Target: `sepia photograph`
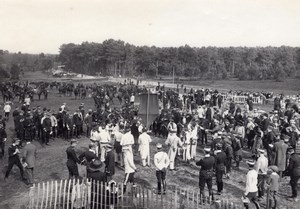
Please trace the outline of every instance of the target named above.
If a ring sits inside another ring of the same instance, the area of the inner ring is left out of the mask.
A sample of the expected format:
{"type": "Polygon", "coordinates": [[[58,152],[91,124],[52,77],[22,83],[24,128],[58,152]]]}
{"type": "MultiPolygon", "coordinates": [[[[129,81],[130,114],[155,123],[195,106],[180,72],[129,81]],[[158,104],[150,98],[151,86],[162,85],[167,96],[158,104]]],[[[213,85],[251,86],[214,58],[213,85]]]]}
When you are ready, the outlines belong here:
{"type": "Polygon", "coordinates": [[[300,1],[294,0],[69,0],[0,0],[0,209],[243,209],[300,209],[300,200],[298,196],[300,170],[300,1]]]}

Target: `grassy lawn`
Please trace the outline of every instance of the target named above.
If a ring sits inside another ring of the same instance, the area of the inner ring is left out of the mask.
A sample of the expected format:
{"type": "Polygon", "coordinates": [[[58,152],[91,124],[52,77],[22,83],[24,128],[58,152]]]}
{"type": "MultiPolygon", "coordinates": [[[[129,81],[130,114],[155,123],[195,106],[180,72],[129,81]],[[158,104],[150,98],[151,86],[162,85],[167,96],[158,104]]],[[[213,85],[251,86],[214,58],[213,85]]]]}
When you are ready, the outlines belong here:
{"type": "MultiPolygon", "coordinates": [[[[35,183],[54,180],[64,179],[68,177],[68,173],[66,165],[66,156],[65,149],[69,146],[69,142],[62,139],[58,138],[50,142],[51,146],[42,147],[39,142],[34,141],[38,148],[37,163],[35,169],[35,183]]],[[[3,179],[7,164],[7,152],[5,158],[0,161],[0,168],[2,177],[0,179],[0,209],[10,209],[25,208],[28,202],[29,188],[20,180],[20,176],[18,168],[14,167],[10,175],[8,182],[4,182],[3,179]]],[[[199,169],[194,163],[187,164],[178,159],[177,164],[178,170],[167,173],[167,184],[169,188],[176,187],[198,191],[198,181],[199,169]]],[[[237,170],[233,169],[232,174],[232,179],[224,179],[224,193],[216,198],[225,198],[235,202],[241,202],[241,196],[245,188],[245,177],[247,170],[247,165],[241,162],[241,169],[237,170]]],[[[62,103],[66,102],[70,110],[73,111],[83,102],[85,105],[85,109],[94,108],[94,103],[92,99],[88,98],[84,100],[76,100],[72,97],[60,97],[55,90],[50,91],[48,100],[34,101],[31,106],[38,106],[45,107],[57,110],[62,103]]],[[[156,183],[155,170],[154,166],[143,168],[141,164],[140,156],[136,156],[135,160],[138,170],[135,176],[137,183],[143,185],[148,188],[156,188],[156,183]]],[[[292,194],[286,178],[281,184],[279,195],[279,202],[281,206],[285,205],[292,206],[295,204],[286,200],[286,196],[292,194]]],[[[27,73],[23,79],[26,80],[39,80],[43,79],[49,81],[54,79],[41,73],[27,73]]],[[[7,124],[8,140],[6,144],[6,153],[14,134],[12,117],[7,124]]],[[[78,154],[86,149],[89,143],[89,139],[83,136],[78,141],[78,154]]],[[[163,143],[165,139],[156,137],[152,137],[153,141],[151,144],[151,158],[153,158],[156,149],[154,145],[158,142],[163,143]]],[[[124,171],[117,167],[114,179],[118,182],[122,182],[124,177],[124,171]]],[[[200,159],[203,155],[201,146],[198,146],[197,159],[200,159]]],[[[85,176],[85,166],[79,166],[79,171],[81,176],[85,176]]],[[[244,159],[250,156],[249,151],[243,151],[244,159]]],[[[230,84],[225,82],[218,84],[222,87],[230,84]]],[[[261,109],[269,110],[271,107],[261,107],[261,109]]],[[[216,83],[208,87],[215,88],[216,83]]],[[[242,82],[237,82],[236,86],[241,85],[242,82]]],[[[263,83],[259,85],[271,86],[263,83]]],[[[216,192],[216,186],[214,185],[214,189],[216,192]]],[[[251,81],[245,86],[250,85],[251,81]]],[[[17,102],[15,106],[19,105],[17,102]]]]}

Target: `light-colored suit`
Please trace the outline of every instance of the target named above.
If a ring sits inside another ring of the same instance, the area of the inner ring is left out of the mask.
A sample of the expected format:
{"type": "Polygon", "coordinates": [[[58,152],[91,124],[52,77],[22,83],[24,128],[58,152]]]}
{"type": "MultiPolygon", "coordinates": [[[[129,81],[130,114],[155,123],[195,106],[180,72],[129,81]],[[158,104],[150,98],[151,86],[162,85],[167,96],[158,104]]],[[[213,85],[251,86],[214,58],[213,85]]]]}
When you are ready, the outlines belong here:
{"type": "Polygon", "coordinates": [[[26,175],[28,184],[32,184],[33,182],[33,170],[35,166],[36,155],[37,153],[37,149],[35,145],[31,143],[27,143],[22,150],[22,157],[24,162],[26,162],[27,166],[25,168],[26,175]]]}

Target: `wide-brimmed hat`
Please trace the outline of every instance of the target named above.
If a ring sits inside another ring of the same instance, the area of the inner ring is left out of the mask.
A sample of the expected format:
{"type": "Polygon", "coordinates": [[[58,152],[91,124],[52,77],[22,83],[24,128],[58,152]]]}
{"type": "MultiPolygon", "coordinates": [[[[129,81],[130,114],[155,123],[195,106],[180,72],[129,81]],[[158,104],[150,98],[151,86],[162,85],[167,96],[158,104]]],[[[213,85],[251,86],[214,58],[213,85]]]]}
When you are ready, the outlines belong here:
{"type": "Polygon", "coordinates": [[[100,160],[97,159],[93,161],[89,164],[88,169],[89,171],[93,172],[100,171],[101,168],[103,164],[102,163],[100,160]]]}
{"type": "Polygon", "coordinates": [[[277,173],[279,170],[277,166],[275,165],[273,165],[268,167],[270,168],[268,169],[272,170],[272,171],[277,173]]]}

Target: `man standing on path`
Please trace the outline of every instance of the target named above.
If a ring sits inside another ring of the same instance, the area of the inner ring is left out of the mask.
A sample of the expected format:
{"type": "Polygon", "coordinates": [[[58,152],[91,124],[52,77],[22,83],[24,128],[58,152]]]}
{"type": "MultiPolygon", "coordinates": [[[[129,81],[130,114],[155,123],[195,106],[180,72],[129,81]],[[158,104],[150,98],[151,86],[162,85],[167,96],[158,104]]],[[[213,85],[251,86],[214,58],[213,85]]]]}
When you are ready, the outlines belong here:
{"type": "Polygon", "coordinates": [[[23,181],[24,180],[25,180],[24,176],[24,172],[23,167],[20,160],[19,155],[20,152],[18,146],[19,146],[21,141],[20,140],[20,139],[15,138],[17,139],[14,139],[12,144],[13,145],[9,146],[8,151],[9,158],[8,159],[8,167],[5,176],[4,180],[6,181],[9,176],[10,172],[14,165],[17,165],[20,171],[20,173],[23,181]]]}
{"type": "Polygon", "coordinates": [[[37,149],[35,145],[31,143],[31,139],[26,138],[26,145],[23,147],[22,152],[22,160],[24,164],[25,162],[25,171],[27,182],[25,182],[29,185],[33,185],[33,179],[34,177],[33,172],[34,170],[36,157],[37,153],[37,149]]]}
{"type": "Polygon", "coordinates": [[[161,184],[163,187],[163,194],[167,193],[166,192],[166,179],[165,181],[167,168],[169,165],[170,161],[168,156],[167,153],[163,152],[162,150],[162,146],[161,144],[157,144],[156,146],[157,148],[157,152],[154,156],[154,164],[156,168],[157,186],[157,190],[158,194],[161,194],[161,184]]]}
{"type": "Polygon", "coordinates": [[[289,164],[286,172],[290,177],[290,183],[292,190],[292,194],[291,198],[296,202],[298,201],[297,196],[297,185],[300,178],[300,156],[297,154],[295,152],[293,148],[289,148],[288,153],[289,154],[290,154],[289,164]]]}
{"type": "MultiPolygon", "coordinates": [[[[252,161],[247,161],[248,167],[249,165],[249,170],[246,177],[246,190],[244,194],[245,199],[247,197],[250,201],[254,203],[256,207],[256,209],[260,209],[260,206],[257,200],[257,190],[258,192],[257,184],[258,174],[256,170],[254,169],[255,161],[251,160],[252,161]]],[[[244,203],[245,208],[248,209],[249,209],[249,203],[244,203]]]]}
{"type": "Polygon", "coordinates": [[[256,166],[256,170],[258,173],[258,198],[262,198],[264,196],[265,184],[267,176],[268,166],[268,160],[265,156],[265,150],[261,149],[258,149],[258,151],[260,155],[258,159],[257,158],[256,166]]]}
{"type": "Polygon", "coordinates": [[[170,160],[170,170],[175,170],[175,159],[179,145],[181,147],[183,144],[180,138],[175,134],[176,135],[173,135],[167,138],[166,142],[165,143],[165,144],[171,146],[169,147],[168,156],[170,160]]]}
{"type": "Polygon", "coordinates": [[[205,186],[205,184],[207,184],[209,195],[210,196],[212,200],[214,200],[212,188],[213,166],[214,168],[215,163],[215,159],[214,157],[210,155],[211,149],[207,147],[205,148],[204,149],[205,154],[204,158],[197,162],[196,163],[197,166],[201,166],[200,172],[199,175],[199,180],[200,196],[203,200],[204,201],[205,194],[204,190],[205,186]]]}
{"type": "Polygon", "coordinates": [[[139,136],[138,141],[139,147],[139,151],[141,156],[142,162],[143,167],[148,166],[150,167],[150,149],[149,145],[151,141],[152,141],[150,136],[147,134],[147,130],[144,126],[142,132],[142,134],[139,136]]]}
{"type": "Polygon", "coordinates": [[[71,139],[71,145],[68,147],[66,151],[67,155],[67,163],[66,163],[69,173],[69,178],[73,178],[73,177],[77,178],[79,177],[79,173],[77,164],[81,163],[77,156],[75,152],[75,148],[77,145],[77,141],[75,139],[71,139]]]}

